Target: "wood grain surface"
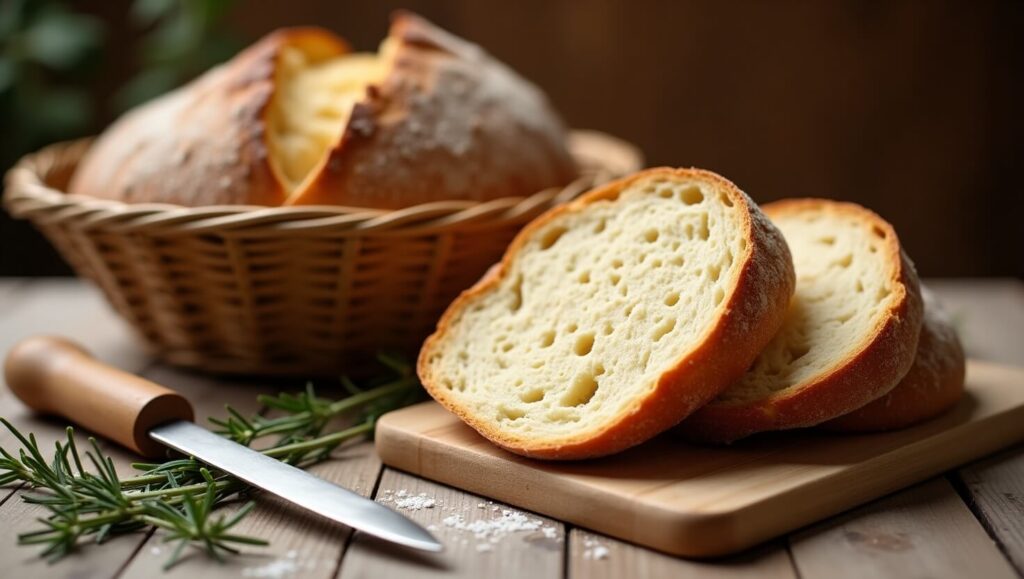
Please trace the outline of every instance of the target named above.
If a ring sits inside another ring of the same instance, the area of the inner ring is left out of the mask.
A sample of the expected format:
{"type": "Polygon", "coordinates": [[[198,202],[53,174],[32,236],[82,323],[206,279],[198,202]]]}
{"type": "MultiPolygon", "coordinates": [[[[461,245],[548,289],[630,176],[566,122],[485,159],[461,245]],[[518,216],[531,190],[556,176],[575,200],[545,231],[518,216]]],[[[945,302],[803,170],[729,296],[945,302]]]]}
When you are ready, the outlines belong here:
{"type": "Polygon", "coordinates": [[[993,579],[1014,577],[1015,573],[994,543],[985,536],[978,522],[944,479],[934,479],[915,488],[910,492],[881,500],[854,516],[843,516],[816,526],[791,538],[793,556],[801,576],[828,576],[840,579],[866,577],[929,577],[951,576],[993,579]]]}
{"type": "MultiPolygon", "coordinates": [[[[42,514],[21,502],[14,488],[0,488],[0,560],[4,565],[2,577],[55,577],[246,577],[529,576],[533,579],[572,577],[766,577],[814,579],[835,578],[839,566],[863,577],[963,577],[963,567],[943,564],[953,556],[979,561],[975,577],[984,571],[1005,572],[991,556],[1001,556],[1020,573],[1024,556],[1024,514],[1019,497],[1024,497],[1024,447],[1019,445],[974,464],[897,493],[739,555],[705,561],[678,558],[545,518],[557,537],[553,541],[529,532],[508,533],[491,551],[478,551],[476,535],[440,524],[450,513],[437,508],[403,512],[422,522],[438,526],[437,536],[448,546],[441,563],[350,534],[342,527],[318,528],[268,497],[256,495],[257,507],[244,530],[271,540],[269,548],[249,548],[244,557],[221,566],[196,553],[166,574],[157,574],[168,553],[159,534],[127,536],[108,546],[83,545],[73,557],[50,566],[37,558],[33,548],[15,546],[15,535],[35,527],[34,518],[42,514]],[[873,552],[887,544],[872,532],[911,535],[916,541],[897,555],[873,552]],[[858,545],[845,545],[864,536],[858,545]]],[[[54,332],[82,342],[105,361],[186,393],[201,416],[223,416],[223,405],[230,402],[244,412],[257,411],[256,393],[277,391],[290,386],[258,380],[232,381],[197,376],[156,364],[93,288],[75,280],[0,280],[0,356],[23,336],[54,332]]],[[[1024,322],[1024,285],[1015,280],[944,280],[930,283],[956,314],[971,357],[1024,366],[1024,341],[1019,338],[1024,322]]],[[[473,521],[494,513],[475,507],[486,498],[381,467],[370,445],[346,447],[318,473],[382,500],[384,490],[424,493],[473,521]]],[[[34,417],[0,387],[0,414],[49,444],[63,435],[63,423],[34,417]]],[[[115,454],[120,472],[129,473],[129,456],[115,454]]],[[[10,447],[10,437],[0,431],[0,444],[10,447]]],[[[532,518],[538,516],[502,505],[532,518]]]]}

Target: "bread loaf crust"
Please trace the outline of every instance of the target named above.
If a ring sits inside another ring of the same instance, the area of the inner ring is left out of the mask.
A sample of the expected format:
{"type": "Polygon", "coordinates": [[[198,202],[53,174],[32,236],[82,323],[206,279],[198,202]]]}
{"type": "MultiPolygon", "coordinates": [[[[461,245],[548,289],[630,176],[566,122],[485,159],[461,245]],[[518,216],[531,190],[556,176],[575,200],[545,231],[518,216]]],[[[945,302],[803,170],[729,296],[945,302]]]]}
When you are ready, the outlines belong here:
{"type": "Polygon", "coordinates": [[[852,412],[826,422],[819,427],[826,430],[838,432],[872,432],[904,428],[939,415],[956,405],[964,392],[965,368],[965,353],[956,332],[948,318],[935,301],[925,292],[925,313],[915,358],[912,367],[895,388],[883,396],[852,412]]]}
{"type": "Polygon", "coordinates": [[[863,406],[891,391],[909,370],[914,360],[923,317],[923,307],[919,281],[912,263],[900,246],[896,233],[890,224],[876,214],[856,204],[817,199],[792,199],[765,204],[762,208],[767,216],[773,219],[788,214],[816,211],[826,208],[859,220],[866,220],[886,234],[881,242],[882,250],[894,266],[891,279],[893,291],[896,295],[888,313],[862,341],[861,346],[844,359],[837,360],[830,371],[824,372],[798,388],[789,388],[757,400],[726,403],[714,401],[703,407],[680,425],[680,432],[688,438],[705,442],[728,443],[758,432],[814,426],[863,406]]]}
{"type": "Polygon", "coordinates": [[[284,203],[288,194],[271,167],[267,142],[267,111],[273,97],[276,63],[285,46],[300,46],[338,56],[349,51],[343,40],[324,30],[313,28],[292,28],[275,31],[241,52],[230,61],[212,69],[189,84],[129,111],[106,130],[84,155],[69,184],[69,193],[134,203],[164,203],[189,206],[248,204],[277,206],[284,203]]]}
{"type": "Polygon", "coordinates": [[[322,204],[393,209],[435,201],[455,199],[483,200],[532,194],[549,187],[565,185],[578,174],[567,148],[565,127],[540,90],[472,44],[455,37],[413,14],[402,12],[395,15],[389,36],[397,43],[392,64],[381,83],[369,86],[363,99],[355,105],[338,143],[330,149],[325,160],[299,189],[291,192],[271,166],[269,110],[274,100],[277,65],[285,48],[296,45],[327,58],[350,52],[346,42],[326,30],[314,28],[284,29],[271,33],[233,58],[187,85],[127,113],[102,134],[82,160],[69,186],[69,192],[132,203],[152,202],[194,206],[241,204],[278,206],[322,204]]]}
{"type": "Polygon", "coordinates": [[[512,242],[501,263],[455,300],[439,321],[437,331],[425,341],[418,360],[418,372],[425,387],[433,397],[492,442],[514,453],[542,459],[582,459],[612,454],[640,443],[671,427],[713,398],[741,375],[782,324],[796,282],[789,250],[781,234],[760,212],[752,201],[731,182],[711,172],[695,169],[656,168],[641,172],[593,190],[570,204],[551,210],[528,225],[512,242]],[[615,197],[624,189],[639,180],[657,176],[686,178],[711,182],[733,202],[745,208],[744,234],[748,242],[745,254],[736,260],[740,265],[733,291],[719,307],[717,317],[693,350],[682,352],[674,367],[662,375],[651,392],[622,412],[602,431],[559,440],[528,440],[511,438],[488,422],[461,407],[431,373],[430,358],[436,354],[452,321],[479,295],[498,286],[516,253],[549,223],[563,213],[583,210],[590,204],[615,197]]]}

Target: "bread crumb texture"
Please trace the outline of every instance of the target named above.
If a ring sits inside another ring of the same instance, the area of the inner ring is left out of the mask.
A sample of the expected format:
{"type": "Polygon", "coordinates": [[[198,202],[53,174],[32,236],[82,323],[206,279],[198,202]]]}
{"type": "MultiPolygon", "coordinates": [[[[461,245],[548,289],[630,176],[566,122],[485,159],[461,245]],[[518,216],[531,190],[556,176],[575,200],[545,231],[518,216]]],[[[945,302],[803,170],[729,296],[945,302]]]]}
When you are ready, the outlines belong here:
{"type": "Polygon", "coordinates": [[[436,343],[423,361],[435,388],[448,400],[499,430],[503,439],[556,441],[585,438],[636,410],[637,403],[656,388],[660,378],[703,341],[736,286],[742,262],[750,255],[748,208],[713,181],[691,177],[654,175],[635,181],[615,193],[557,213],[513,249],[495,288],[475,294],[456,309],[440,345],[436,343]]]}

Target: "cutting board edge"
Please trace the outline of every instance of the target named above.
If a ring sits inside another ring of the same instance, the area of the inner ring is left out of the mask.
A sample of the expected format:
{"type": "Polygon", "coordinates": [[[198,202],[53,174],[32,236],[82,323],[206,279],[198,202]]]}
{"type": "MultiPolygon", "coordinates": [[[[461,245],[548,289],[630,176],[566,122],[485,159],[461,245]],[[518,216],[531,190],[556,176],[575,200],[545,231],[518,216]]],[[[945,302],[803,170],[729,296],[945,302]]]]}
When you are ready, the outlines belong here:
{"type": "MultiPolygon", "coordinates": [[[[491,448],[481,437],[479,449],[465,447],[456,455],[448,451],[451,445],[421,435],[432,429],[414,429],[401,424],[402,412],[415,412],[415,406],[383,417],[378,427],[377,450],[384,464],[430,479],[675,555],[698,558],[716,557],[742,551],[780,535],[845,511],[963,464],[990,454],[1024,439],[1024,404],[1017,404],[1000,412],[897,448],[889,459],[895,466],[905,466],[905,472],[889,479],[871,479],[858,486],[859,491],[838,501],[819,501],[799,513],[787,512],[785,517],[771,517],[772,504],[778,496],[804,493],[863,477],[866,470],[877,470],[877,466],[857,465],[733,510],[685,513],[644,500],[631,502],[632,509],[609,512],[603,508],[608,498],[619,496],[576,479],[568,492],[562,485],[548,484],[544,492],[528,493],[492,465],[495,460],[505,461],[510,468],[531,465],[534,461],[491,448]],[[980,445],[959,445],[959,452],[946,453],[923,468],[902,464],[903,456],[918,454],[916,445],[941,446],[942,440],[970,437],[972,428],[989,432],[980,445]],[[746,523],[751,518],[769,523],[752,527],[746,523]],[[457,476],[459,471],[475,472],[477,476],[467,478],[457,476]],[[567,506],[573,501],[577,503],[572,509],[567,506]]],[[[544,488],[546,479],[564,479],[564,474],[532,468],[530,482],[544,488]]],[[[980,363],[998,369],[1022,370],[991,363],[980,363]]]]}
{"type": "MultiPolygon", "coordinates": [[[[905,463],[901,464],[904,455],[914,453],[912,447],[916,445],[934,445],[941,442],[941,435],[931,439],[921,440],[900,449],[886,460],[899,467],[889,471],[898,473],[886,479],[874,478],[870,484],[859,486],[861,492],[831,504],[821,503],[796,514],[791,509],[788,515],[793,522],[771,527],[769,531],[752,534],[749,539],[735,541],[740,547],[723,551],[717,555],[731,554],[759,544],[785,533],[799,529],[873,501],[974,461],[984,458],[1024,440],[1024,406],[1020,406],[1002,414],[990,417],[984,421],[989,434],[982,445],[962,446],[960,452],[952,452],[925,467],[912,467],[905,463]]],[[[839,471],[831,475],[766,499],[752,503],[743,508],[719,514],[744,520],[744,528],[748,520],[784,520],[773,516],[771,506],[774,500],[790,495],[808,495],[832,486],[862,477],[866,471],[878,468],[858,465],[853,468],[839,471]]],[[[981,421],[964,426],[982,425],[981,421]]]]}
{"type": "MultiPolygon", "coordinates": [[[[989,455],[1024,439],[1024,412],[1024,407],[995,419],[1004,423],[999,436],[990,438],[990,443],[982,447],[972,447],[923,469],[908,470],[900,476],[861,487],[861,492],[837,502],[820,502],[798,514],[790,512],[787,518],[771,516],[773,501],[763,500],[737,510],[700,513],[683,513],[644,502],[634,503],[635,512],[604,513],[599,523],[579,513],[600,513],[607,494],[599,490],[573,487],[573,493],[561,489],[525,495],[500,491],[510,481],[489,469],[479,468],[472,454],[445,457],[454,463],[436,464],[434,459],[442,454],[446,445],[432,441],[426,441],[398,428],[378,439],[377,449],[382,461],[389,466],[477,494],[674,555],[697,558],[710,558],[737,553],[828,517],[836,515],[966,463],[989,455]],[[480,475],[469,480],[457,477],[458,468],[475,470],[480,475]],[[571,500],[586,503],[583,508],[570,509],[564,506],[571,500]],[[752,527],[747,523],[750,519],[768,521],[767,525],[752,527]]],[[[803,494],[860,476],[861,469],[842,471],[804,486],[789,490],[786,494],[803,494]]],[[[546,477],[558,478],[556,473],[534,471],[546,477]]]]}

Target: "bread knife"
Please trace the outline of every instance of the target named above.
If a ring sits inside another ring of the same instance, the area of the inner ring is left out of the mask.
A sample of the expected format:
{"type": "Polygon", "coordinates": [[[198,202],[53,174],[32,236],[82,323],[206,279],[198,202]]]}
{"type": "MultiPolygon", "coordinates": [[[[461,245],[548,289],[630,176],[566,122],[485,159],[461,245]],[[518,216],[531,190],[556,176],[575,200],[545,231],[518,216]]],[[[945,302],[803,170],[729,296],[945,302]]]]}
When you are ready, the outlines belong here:
{"type": "Polygon", "coordinates": [[[139,377],[101,363],[75,343],[58,337],[35,337],[22,341],[9,352],[5,364],[5,375],[8,386],[27,406],[39,412],[61,416],[146,457],[162,457],[168,447],[271,493],[309,511],[390,542],[425,551],[440,551],[443,547],[426,529],[388,507],[213,433],[193,423],[194,412],[190,403],[179,393],[139,377]]]}

